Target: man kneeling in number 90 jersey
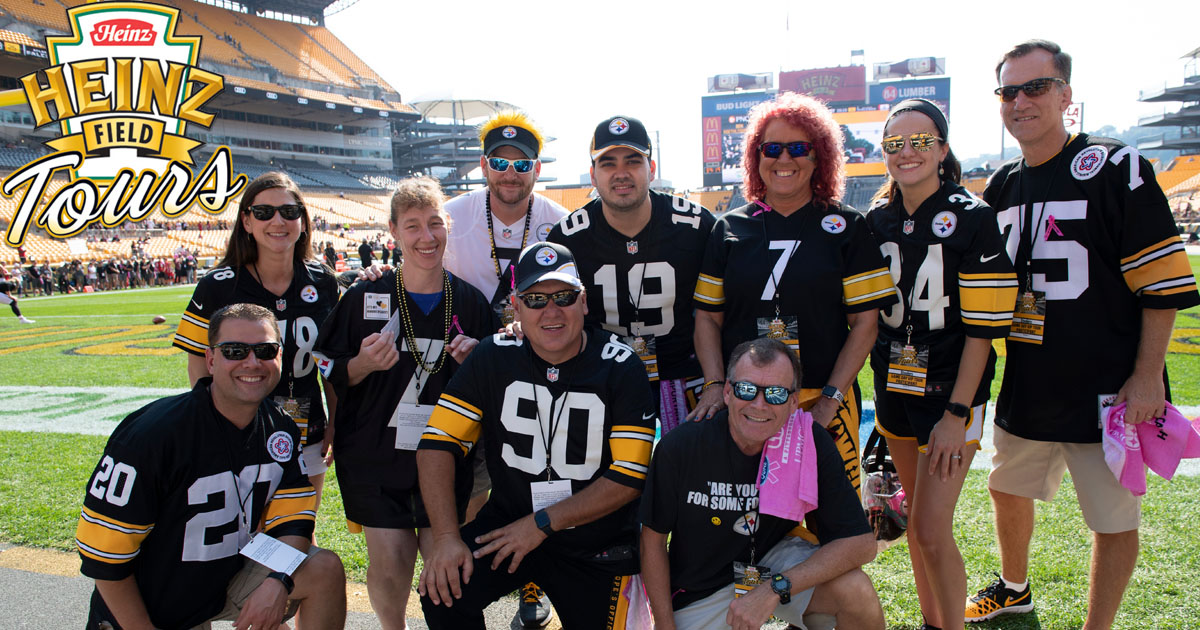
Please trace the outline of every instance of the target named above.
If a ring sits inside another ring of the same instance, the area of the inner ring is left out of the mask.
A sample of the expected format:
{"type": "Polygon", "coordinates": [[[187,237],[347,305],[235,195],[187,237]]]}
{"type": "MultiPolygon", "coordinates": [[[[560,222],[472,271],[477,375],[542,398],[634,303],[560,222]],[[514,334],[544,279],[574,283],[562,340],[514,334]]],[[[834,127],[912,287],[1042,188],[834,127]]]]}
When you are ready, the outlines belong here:
{"type": "Polygon", "coordinates": [[[625,628],[627,620],[610,615],[610,610],[649,613],[620,599],[637,592],[636,513],[654,438],[655,410],[643,365],[631,349],[609,333],[583,328],[587,302],[571,251],[560,245],[541,242],[528,246],[518,258],[515,307],[526,338],[520,340],[499,334],[482,341],[446,387],[420,441],[417,457],[420,484],[433,531],[420,582],[423,608],[430,628],[484,628],[483,608],[530,580],[542,586],[567,628],[625,628]],[[454,464],[482,439],[494,490],[476,518],[459,530],[453,505],[454,464]]]}
{"type": "Polygon", "coordinates": [[[84,574],[96,580],[87,628],[189,628],[214,620],[234,620],[237,628],[273,628],[298,611],[304,628],[341,628],[345,617],[344,572],[337,554],[311,546],[316,500],[314,490],[300,468],[301,449],[297,425],[275,402],[265,400],[280,378],[280,335],[271,311],[255,305],[237,304],[218,310],[209,320],[208,376],[199,380],[190,392],[156,401],[131,414],[115,429],[89,482],[76,536],[84,574]],[[252,538],[273,537],[307,557],[289,576],[239,555],[252,538]]]}

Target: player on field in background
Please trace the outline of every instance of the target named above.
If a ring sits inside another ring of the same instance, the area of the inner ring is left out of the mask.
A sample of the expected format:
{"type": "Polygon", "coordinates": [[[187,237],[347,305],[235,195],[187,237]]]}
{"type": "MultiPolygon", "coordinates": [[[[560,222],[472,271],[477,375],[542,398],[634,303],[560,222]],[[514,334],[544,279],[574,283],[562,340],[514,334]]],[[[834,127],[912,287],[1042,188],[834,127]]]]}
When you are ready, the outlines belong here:
{"type": "Polygon", "coordinates": [[[693,307],[691,299],[714,218],[708,210],[684,198],[649,190],[657,171],[647,130],[639,120],[624,115],[606,119],[596,127],[591,145],[591,178],[599,197],[556,224],[547,240],[563,244],[575,254],[581,278],[588,289],[588,323],[616,333],[643,359],[659,409],[663,433],[681,423],[694,406],[704,380],[693,349],[693,307]]]}
{"type": "Polygon", "coordinates": [[[11,294],[19,287],[15,283],[11,282],[11,277],[7,269],[2,265],[0,265],[0,304],[8,304],[20,322],[28,324],[34,323],[34,321],[23,316],[17,304],[17,298],[11,294]]]}
{"type": "Polygon", "coordinates": [[[1072,101],[1071,58],[1052,42],[1032,39],[1007,51],[996,68],[1002,122],[1019,143],[1022,155],[999,168],[989,179],[983,198],[995,211],[1018,277],[1019,289],[996,414],[995,447],[989,486],[994,508],[1001,563],[999,578],[968,600],[966,621],[982,621],[1003,613],[1032,611],[1033,602],[1028,580],[1028,553],[1034,525],[1034,499],[1052,500],[1066,468],[1070,470],[1084,519],[1093,534],[1086,630],[1111,627],[1139,553],[1140,499],[1119,483],[1106,465],[1101,440],[1102,420],[1113,405],[1126,403],[1125,423],[1138,423],[1162,416],[1168,395],[1165,359],[1176,311],[1200,303],[1195,281],[1166,200],[1149,163],[1133,148],[1111,139],[1067,133],[1062,114],[1072,101]]]}
{"type": "MultiPolygon", "coordinates": [[[[541,170],[540,154],[544,144],[542,131],[523,113],[506,109],[493,115],[480,126],[479,135],[483,151],[479,164],[488,186],[450,200],[446,205],[453,227],[447,247],[446,269],[479,289],[489,301],[503,324],[511,324],[516,313],[510,299],[513,285],[513,269],[518,255],[529,243],[546,239],[553,225],[568,213],[566,208],[532,191],[541,170]]],[[[525,627],[542,627],[550,622],[551,611],[544,593],[531,582],[522,589],[522,600],[518,616],[525,627]]],[[[474,488],[466,520],[471,521],[486,499],[491,486],[484,461],[487,455],[482,450],[476,455],[474,488]]]]}

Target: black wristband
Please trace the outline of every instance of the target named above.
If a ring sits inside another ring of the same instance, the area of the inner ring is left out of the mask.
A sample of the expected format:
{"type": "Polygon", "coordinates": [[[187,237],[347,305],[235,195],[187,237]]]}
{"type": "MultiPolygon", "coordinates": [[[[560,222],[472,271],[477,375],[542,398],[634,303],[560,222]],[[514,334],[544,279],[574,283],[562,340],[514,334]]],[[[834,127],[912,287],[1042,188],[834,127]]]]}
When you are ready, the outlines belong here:
{"type": "Polygon", "coordinates": [[[286,573],[276,571],[268,574],[267,577],[279,580],[284,585],[288,595],[292,594],[295,586],[293,579],[286,573]]]}
{"type": "Polygon", "coordinates": [[[541,509],[534,513],[535,523],[538,528],[548,537],[554,533],[549,516],[545,509],[541,509]]]}
{"type": "Polygon", "coordinates": [[[946,409],[950,414],[963,419],[968,419],[970,415],[970,407],[961,403],[949,402],[946,405],[946,409]]]}

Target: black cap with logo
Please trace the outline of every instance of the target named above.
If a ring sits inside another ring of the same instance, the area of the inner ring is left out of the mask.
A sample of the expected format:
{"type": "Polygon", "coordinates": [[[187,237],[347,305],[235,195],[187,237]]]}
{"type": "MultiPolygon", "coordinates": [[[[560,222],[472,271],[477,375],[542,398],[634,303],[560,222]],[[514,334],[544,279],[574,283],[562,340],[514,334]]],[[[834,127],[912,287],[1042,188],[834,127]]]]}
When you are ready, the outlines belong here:
{"type": "Polygon", "coordinates": [[[538,149],[539,143],[537,137],[529,130],[517,125],[504,125],[491,130],[486,134],[483,140],[483,154],[488,157],[498,148],[504,146],[511,146],[517,148],[526,158],[533,159],[538,158],[538,149]]]}
{"type": "Polygon", "coordinates": [[[542,241],[527,246],[520,254],[516,267],[516,290],[521,293],[538,282],[549,280],[560,280],[576,288],[583,287],[573,255],[567,248],[559,244],[542,241]]]}
{"type": "Polygon", "coordinates": [[[647,157],[651,156],[651,142],[646,128],[638,119],[626,116],[614,116],[603,121],[596,127],[590,149],[591,158],[593,162],[610,149],[618,147],[623,147],[631,149],[647,157]]]}

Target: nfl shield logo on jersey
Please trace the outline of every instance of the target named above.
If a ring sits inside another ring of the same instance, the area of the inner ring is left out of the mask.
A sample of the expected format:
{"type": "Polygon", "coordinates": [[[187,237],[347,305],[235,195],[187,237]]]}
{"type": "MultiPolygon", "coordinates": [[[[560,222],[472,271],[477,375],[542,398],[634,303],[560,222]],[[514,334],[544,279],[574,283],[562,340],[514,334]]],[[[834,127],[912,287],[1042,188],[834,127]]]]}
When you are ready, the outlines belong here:
{"type": "Polygon", "coordinates": [[[286,299],[280,298],[276,300],[276,310],[281,311],[286,310],[287,304],[286,299]]]}
{"type": "Polygon", "coordinates": [[[915,228],[915,221],[911,220],[905,220],[903,223],[903,233],[910,235],[914,232],[915,228]]]}
{"type": "Polygon", "coordinates": [[[549,367],[546,372],[546,376],[549,382],[557,382],[560,372],[558,368],[553,367],[549,367]]]}
{"type": "Polygon", "coordinates": [[[632,240],[627,242],[627,253],[632,255],[638,253],[639,249],[638,241],[632,240]]]}

